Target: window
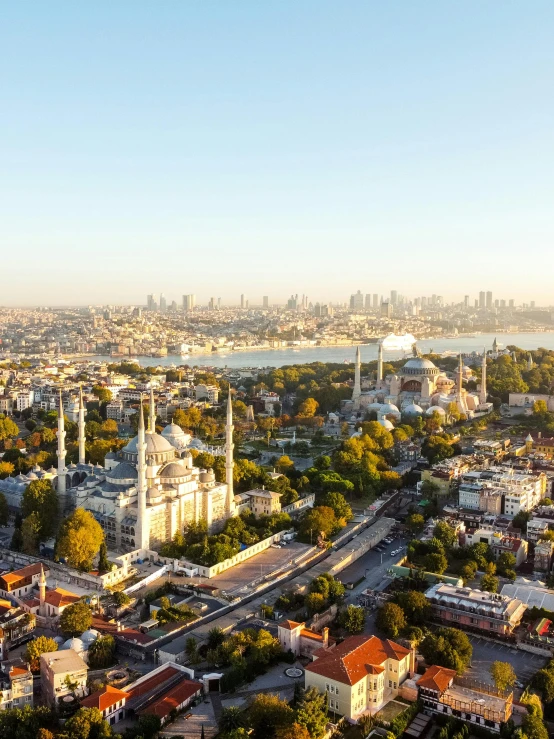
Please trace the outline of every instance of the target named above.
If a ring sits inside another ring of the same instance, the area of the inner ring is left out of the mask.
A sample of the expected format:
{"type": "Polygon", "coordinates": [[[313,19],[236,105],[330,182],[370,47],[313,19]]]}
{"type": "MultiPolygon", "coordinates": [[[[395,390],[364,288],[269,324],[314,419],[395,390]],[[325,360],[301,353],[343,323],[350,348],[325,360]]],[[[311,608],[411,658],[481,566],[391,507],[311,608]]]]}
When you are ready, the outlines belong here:
{"type": "Polygon", "coordinates": [[[338,697],[339,694],[339,688],[337,687],[335,687],[335,692],[338,697]]]}

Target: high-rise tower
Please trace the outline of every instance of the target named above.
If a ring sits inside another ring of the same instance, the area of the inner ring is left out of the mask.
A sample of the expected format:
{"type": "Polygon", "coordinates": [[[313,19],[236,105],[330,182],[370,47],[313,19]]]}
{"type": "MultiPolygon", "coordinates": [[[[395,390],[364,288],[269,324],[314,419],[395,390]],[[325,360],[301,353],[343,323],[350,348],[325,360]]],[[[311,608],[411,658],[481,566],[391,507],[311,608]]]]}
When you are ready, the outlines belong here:
{"type": "Polygon", "coordinates": [[[358,346],[356,350],[355,369],[354,387],[352,395],[352,399],[355,409],[357,409],[359,405],[361,393],[361,358],[360,347],[358,346]]]}
{"type": "Polygon", "coordinates": [[[382,383],[383,377],[383,347],[382,342],[379,342],[378,349],[377,372],[377,382],[378,384],[382,383]]]}
{"type": "Polygon", "coordinates": [[[146,446],[145,429],[142,401],[141,397],[139,408],[139,415],[137,449],[138,456],[137,463],[137,473],[138,477],[137,484],[137,548],[149,550],[149,520],[147,519],[146,506],[147,485],[146,470],[146,446]]]}
{"type": "Polygon", "coordinates": [[[228,516],[232,515],[234,508],[234,500],[233,479],[234,463],[233,452],[234,448],[233,437],[233,432],[234,428],[233,424],[232,405],[231,389],[229,385],[229,393],[227,403],[226,434],[226,441],[225,448],[226,458],[225,465],[227,489],[226,512],[228,516]]]}

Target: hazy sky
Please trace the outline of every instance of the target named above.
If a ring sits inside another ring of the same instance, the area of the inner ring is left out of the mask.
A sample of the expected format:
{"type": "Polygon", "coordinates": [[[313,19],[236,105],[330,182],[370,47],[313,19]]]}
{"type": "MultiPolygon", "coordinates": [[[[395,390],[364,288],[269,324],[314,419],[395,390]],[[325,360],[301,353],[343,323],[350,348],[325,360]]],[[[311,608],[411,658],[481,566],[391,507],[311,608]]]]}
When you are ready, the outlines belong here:
{"type": "Polygon", "coordinates": [[[0,304],[144,303],[146,293],[163,291],[170,300],[188,292],[236,303],[242,291],[255,303],[264,294],[279,302],[292,292],[306,293],[314,300],[345,300],[354,291],[385,293],[393,288],[410,295],[438,293],[451,300],[489,288],[499,297],[552,303],[554,197],[554,4],[551,0],[513,1],[321,0],[118,1],[13,3],[0,1],[0,304]]]}

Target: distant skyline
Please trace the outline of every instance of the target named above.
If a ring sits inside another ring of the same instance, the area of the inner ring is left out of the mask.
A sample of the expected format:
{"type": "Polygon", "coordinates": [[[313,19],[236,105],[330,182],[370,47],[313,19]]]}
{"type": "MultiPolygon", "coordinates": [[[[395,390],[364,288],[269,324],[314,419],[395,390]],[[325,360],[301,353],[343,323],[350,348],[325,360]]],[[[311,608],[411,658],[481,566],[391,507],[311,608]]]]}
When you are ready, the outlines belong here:
{"type": "Polygon", "coordinates": [[[158,3],[139,0],[89,4],[61,1],[50,3],[3,4],[0,31],[2,111],[0,123],[0,306],[144,304],[148,293],[164,292],[169,302],[191,292],[204,304],[212,296],[237,305],[243,292],[253,302],[284,303],[291,293],[307,294],[311,302],[344,302],[356,291],[389,295],[391,288],[411,297],[441,293],[447,303],[491,289],[495,298],[550,305],[552,276],[554,139],[552,86],[554,5],[548,1],[495,3],[472,0],[461,4],[416,0],[395,2],[306,0],[158,3]]]}

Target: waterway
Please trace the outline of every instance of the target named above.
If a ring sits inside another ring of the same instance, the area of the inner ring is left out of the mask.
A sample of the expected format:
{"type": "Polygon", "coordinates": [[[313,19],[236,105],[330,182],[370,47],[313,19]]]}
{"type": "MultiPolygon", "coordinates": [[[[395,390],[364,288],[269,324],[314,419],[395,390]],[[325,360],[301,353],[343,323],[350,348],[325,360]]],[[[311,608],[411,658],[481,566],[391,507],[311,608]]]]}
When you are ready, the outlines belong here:
{"type": "MultiPolygon", "coordinates": [[[[207,354],[192,354],[188,356],[172,355],[165,357],[139,357],[133,360],[144,366],[170,366],[175,365],[202,366],[219,368],[266,367],[281,367],[287,365],[315,362],[334,363],[354,362],[355,354],[355,346],[326,346],[295,349],[287,349],[215,352],[207,354]]],[[[473,352],[482,352],[484,347],[491,349],[495,337],[500,349],[512,344],[524,350],[534,350],[540,347],[554,350],[554,332],[542,332],[538,333],[494,334],[461,335],[457,337],[428,339],[417,341],[418,350],[424,354],[432,351],[441,354],[445,352],[469,354],[473,352]]],[[[378,351],[377,343],[360,346],[362,362],[376,360],[378,351]]],[[[384,351],[385,359],[395,360],[411,354],[403,351],[384,351]]],[[[89,358],[118,363],[123,358],[102,356],[89,358]]]]}

